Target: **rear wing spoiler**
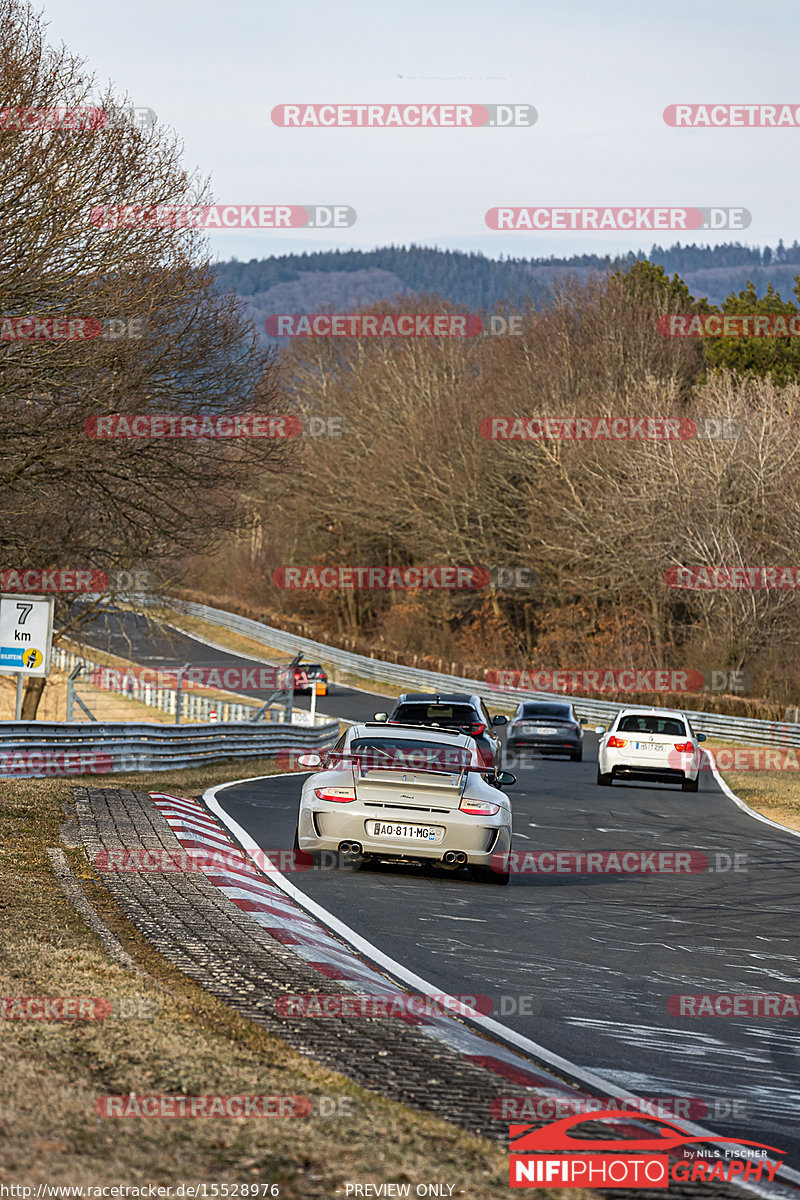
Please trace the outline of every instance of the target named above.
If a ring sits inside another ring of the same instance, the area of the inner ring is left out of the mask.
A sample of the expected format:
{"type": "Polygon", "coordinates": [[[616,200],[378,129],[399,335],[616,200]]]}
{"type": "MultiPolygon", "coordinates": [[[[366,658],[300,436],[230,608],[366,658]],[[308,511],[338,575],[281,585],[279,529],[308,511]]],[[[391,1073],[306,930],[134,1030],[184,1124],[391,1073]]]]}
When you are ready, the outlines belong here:
{"type": "Polygon", "coordinates": [[[383,752],[367,751],[353,753],[334,750],[323,751],[321,755],[328,767],[339,764],[345,767],[349,761],[355,769],[392,772],[412,772],[416,774],[445,775],[463,775],[473,772],[493,775],[497,769],[493,766],[487,766],[477,762],[463,763],[430,763],[418,765],[411,762],[382,762],[383,752]]]}

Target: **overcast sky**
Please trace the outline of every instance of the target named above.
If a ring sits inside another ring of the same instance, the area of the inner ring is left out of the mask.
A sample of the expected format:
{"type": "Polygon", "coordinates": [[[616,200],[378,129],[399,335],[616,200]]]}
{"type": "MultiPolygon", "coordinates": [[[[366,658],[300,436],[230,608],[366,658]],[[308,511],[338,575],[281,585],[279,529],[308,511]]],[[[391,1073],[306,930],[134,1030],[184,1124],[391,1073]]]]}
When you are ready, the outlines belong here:
{"type": "Polygon", "coordinates": [[[457,0],[406,0],[400,5],[379,0],[136,0],[136,4],[98,4],[96,0],[47,0],[44,11],[52,39],[84,57],[101,85],[109,81],[136,106],[150,108],[185,141],[185,164],[210,177],[215,200],[227,204],[348,204],[357,211],[356,225],[326,235],[314,230],[211,233],[212,253],[243,259],[302,250],[417,244],[508,255],[611,253],[682,241],[792,242],[798,234],[797,186],[800,169],[800,128],[677,129],[666,126],[661,113],[669,103],[770,103],[800,105],[797,61],[800,8],[796,0],[725,0],[725,4],[642,0],[457,0]],[[746,233],[496,232],[486,227],[485,212],[500,205],[566,205],[741,206],[753,215],[746,233]],[[276,104],[289,103],[527,103],[537,108],[538,122],[530,128],[430,129],[291,129],[274,126],[269,115],[276,104]]]}

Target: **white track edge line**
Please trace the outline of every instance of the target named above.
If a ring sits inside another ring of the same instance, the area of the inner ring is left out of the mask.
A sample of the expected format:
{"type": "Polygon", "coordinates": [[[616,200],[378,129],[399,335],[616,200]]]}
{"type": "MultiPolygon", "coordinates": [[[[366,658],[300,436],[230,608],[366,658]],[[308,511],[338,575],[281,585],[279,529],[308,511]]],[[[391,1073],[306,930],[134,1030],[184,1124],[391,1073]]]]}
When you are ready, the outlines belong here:
{"type": "MultiPolygon", "coordinates": [[[[269,872],[269,878],[302,908],[314,916],[360,953],[380,966],[384,971],[429,997],[443,995],[428,982],[387,955],[323,907],[305,895],[284,877],[279,870],[269,872]]],[[[641,1101],[640,1097],[605,1080],[600,1076],[577,1065],[485,1015],[475,1012],[470,1019],[500,1040],[537,1057],[590,1087],[618,1099],[641,1101]]],[[[208,809],[216,814],[249,855],[260,849],[254,838],[223,809],[217,798],[217,793],[239,784],[292,776],[297,773],[285,773],[242,779],[215,786],[204,791],[202,799],[208,809]]],[[[735,1185],[756,1195],[773,1198],[775,1193],[748,1182],[738,1180],[735,1185]]],[[[684,1121],[684,1128],[703,1137],[719,1136],[692,1122],[684,1121]]],[[[800,1172],[782,1165],[778,1173],[800,1184],[800,1172]]],[[[717,1143],[721,1145],[738,1145],[732,1138],[730,1143],[717,1143]]]]}

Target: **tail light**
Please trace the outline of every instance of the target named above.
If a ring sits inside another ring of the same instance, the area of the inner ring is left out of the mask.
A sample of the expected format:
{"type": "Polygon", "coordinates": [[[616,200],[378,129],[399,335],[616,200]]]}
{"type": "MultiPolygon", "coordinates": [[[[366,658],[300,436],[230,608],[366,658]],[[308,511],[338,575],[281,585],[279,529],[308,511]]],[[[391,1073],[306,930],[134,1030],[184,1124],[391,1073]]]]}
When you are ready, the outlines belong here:
{"type": "Polygon", "coordinates": [[[485,724],[478,722],[471,723],[469,731],[471,736],[475,737],[480,735],[484,732],[485,728],[485,724]]]}
{"type": "Polygon", "coordinates": [[[322,788],[314,789],[314,793],[317,798],[321,800],[342,803],[346,803],[353,802],[356,798],[354,790],[346,788],[326,787],[322,788]]]}
{"type": "Polygon", "coordinates": [[[500,806],[489,802],[473,800],[466,797],[462,799],[459,807],[461,811],[471,815],[484,816],[494,815],[500,811],[500,806]]]}
{"type": "Polygon", "coordinates": [[[608,739],[607,748],[623,748],[627,743],[627,739],[621,739],[613,735],[608,739]]]}
{"type": "Polygon", "coordinates": [[[674,745],[674,750],[680,753],[692,753],[694,749],[693,743],[690,741],[674,745]]]}

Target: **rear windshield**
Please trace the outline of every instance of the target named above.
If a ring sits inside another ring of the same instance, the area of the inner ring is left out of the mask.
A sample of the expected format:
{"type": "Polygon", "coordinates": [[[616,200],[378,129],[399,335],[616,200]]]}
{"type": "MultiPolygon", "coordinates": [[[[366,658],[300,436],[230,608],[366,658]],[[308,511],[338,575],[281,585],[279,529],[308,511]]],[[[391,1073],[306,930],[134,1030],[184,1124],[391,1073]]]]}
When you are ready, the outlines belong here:
{"type": "Polygon", "coordinates": [[[474,760],[474,753],[469,748],[416,739],[387,737],[364,737],[353,740],[347,753],[359,756],[361,768],[383,767],[399,769],[438,770],[450,772],[469,766],[474,760]]]}
{"type": "Polygon", "coordinates": [[[619,732],[641,733],[659,735],[663,735],[667,737],[685,737],[687,732],[684,722],[675,718],[650,715],[628,715],[621,719],[618,728],[619,732]]]}
{"type": "Polygon", "coordinates": [[[552,704],[546,702],[539,704],[529,703],[523,704],[522,715],[525,718],[556,718],[562,720],[571,720],[571,711],[568,706],[561,704],[552,704]]]}
{"type": "Polygon", "coordinates": [[[470,705],[448,704],[440,704],[411,703],[400,705],[392,716],[392,720],[400,723],[421,724],[437,723],[460,726],[480,722],[480,718],[470,705]]]}

